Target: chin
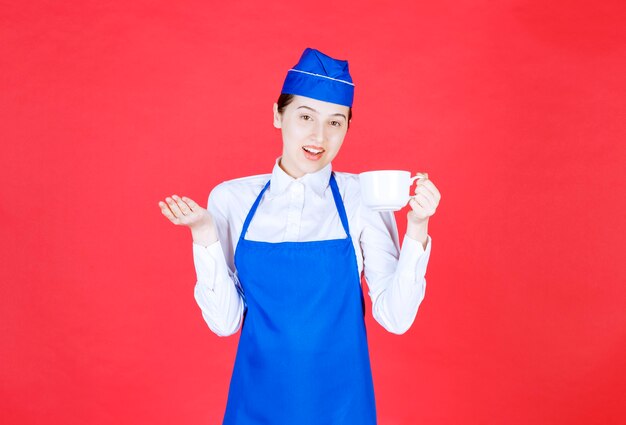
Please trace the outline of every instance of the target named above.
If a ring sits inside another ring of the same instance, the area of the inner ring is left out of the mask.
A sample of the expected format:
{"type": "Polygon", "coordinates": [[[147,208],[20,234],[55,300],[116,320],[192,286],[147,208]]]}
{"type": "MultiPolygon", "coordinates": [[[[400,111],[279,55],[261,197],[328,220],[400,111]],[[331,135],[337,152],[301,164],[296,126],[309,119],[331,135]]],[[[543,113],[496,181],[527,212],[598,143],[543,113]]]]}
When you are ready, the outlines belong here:
{"type": "MultiPolygon", "coordinates": [[[[324,158],[320,158],[319,161],[313,161],[309,160],[305,157],[299,152],[292,156],[289,156],[289,160],[288,162],[298,169],[300,173],[304,173],[305,174],[317,172],[326,166],[331,162],[332,158],[328,157],[324,158]]],[[[323,154],[326,155],[327,153],[323,154]]]]}
{"type": "Polygon", "coordinates": [[[318,161],[320,162],[310,163],[304,164],[303,169],[309,170],[306,172],[315,172],[320,170],[325,167],[329,163],[326,161],[318,161]]]}

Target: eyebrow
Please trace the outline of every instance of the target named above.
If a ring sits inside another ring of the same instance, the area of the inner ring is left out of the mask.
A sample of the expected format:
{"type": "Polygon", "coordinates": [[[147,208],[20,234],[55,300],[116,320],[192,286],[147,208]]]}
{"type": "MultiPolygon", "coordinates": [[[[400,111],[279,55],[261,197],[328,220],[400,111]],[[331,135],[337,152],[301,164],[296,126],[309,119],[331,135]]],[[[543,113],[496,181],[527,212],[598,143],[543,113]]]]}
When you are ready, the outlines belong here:
{"type": "MultiPolygon", "coordinates": [[[[310,107],[306,106],[301,106],[296,109],[298,109],[303,108],[308,109],[314,112],[319,113],[318,111],[310,107]]],[[[347,120],[346,116],[344,114],[339,113],[335,113],[330,115],[331,116],[340,116],[347,120]]]]}

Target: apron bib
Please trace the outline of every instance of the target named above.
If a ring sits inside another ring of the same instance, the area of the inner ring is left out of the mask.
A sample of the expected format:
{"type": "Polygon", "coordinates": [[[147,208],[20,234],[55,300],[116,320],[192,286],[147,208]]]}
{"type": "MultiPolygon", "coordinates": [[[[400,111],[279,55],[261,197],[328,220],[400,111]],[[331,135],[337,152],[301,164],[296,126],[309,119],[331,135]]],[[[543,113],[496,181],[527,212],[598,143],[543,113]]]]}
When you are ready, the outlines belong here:
{"type": "Polygon", "coordinates": [[[275,243],[246,240],[245,235],[262,197],[270,182],[266,184],[247,215],[235,252],[235,262],[247,307],[243,320],[223,424],[228,425],[338,425],[347,424],[376,425],[376,409],[364,317],[364,300],[356,258],[345,209],[333,173],[330,180],[333,197],[347,237],[343,239],[275,243]]]}

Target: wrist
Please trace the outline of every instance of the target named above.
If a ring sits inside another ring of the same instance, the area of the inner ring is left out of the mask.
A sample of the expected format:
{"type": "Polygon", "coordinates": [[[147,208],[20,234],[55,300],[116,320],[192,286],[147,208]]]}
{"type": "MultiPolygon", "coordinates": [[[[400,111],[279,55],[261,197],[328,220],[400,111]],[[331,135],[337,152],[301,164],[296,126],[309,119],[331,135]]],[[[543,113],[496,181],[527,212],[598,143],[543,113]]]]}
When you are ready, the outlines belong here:
{"type": "Polygon", "coordinates": [[[408,219],[406,235],[415,240],[421,243],[425,249],[427,241],[428,235],[428,218],[421,220],[416,220],[408,219]]]}
{"type": "Polygon", "coordinates": [[[216,232],[213,226],[204,225],[202,226],[191,228],[193,242],[204,246],[208,246],[217,241],[218,237],[216,232]]]}

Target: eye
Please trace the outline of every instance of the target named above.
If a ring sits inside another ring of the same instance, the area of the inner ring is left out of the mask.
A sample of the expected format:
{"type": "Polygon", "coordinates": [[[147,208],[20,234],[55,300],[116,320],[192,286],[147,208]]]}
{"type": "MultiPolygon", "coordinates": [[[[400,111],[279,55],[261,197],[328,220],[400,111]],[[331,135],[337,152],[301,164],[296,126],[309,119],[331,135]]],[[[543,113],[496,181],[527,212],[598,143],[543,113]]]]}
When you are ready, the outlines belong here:
{"type": "Polygon", "coordinates": [[[342,123],[338,121],[331,121],[331,125],[337,127],[341,127],[342,123]]]}
{"type": "Polygon", "coordinates": [[[302,119],[308,121],[312,120],[312,117],[309,115],[304,114],[299,117],[302,119]]]}

